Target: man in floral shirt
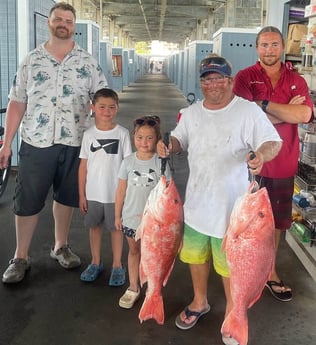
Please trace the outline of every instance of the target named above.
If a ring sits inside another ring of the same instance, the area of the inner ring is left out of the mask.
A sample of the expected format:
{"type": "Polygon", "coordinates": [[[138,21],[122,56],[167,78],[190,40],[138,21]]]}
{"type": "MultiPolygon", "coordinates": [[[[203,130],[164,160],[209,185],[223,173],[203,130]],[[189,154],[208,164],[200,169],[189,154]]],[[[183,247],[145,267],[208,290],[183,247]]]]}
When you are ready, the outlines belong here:
{"type": "Polygon", "coordinates": [[[107,86],[107,82],[96,60],[73,41],[76,15],[75,9],[67,3],[59,2],[51,8],[48,20],[50,37],[48,41],[29,53],[19,67],[9,96],[10,100],[7,108],[5,141],[0,153],[0,168],[5,168],[12,153],[11,147],[14,136],[21,123],[21,145],[19,153],[19,167],[14,199],[14,212],[16,216],[16,229],[17,245],[14,258],[10,260],[9,265],[2,278],[3,283],[15,283],[21,281],[30,267],[29,248],[38,220],[39,213],[44,207],[46,198],[51,187],[53,188],[53,214],[55,222],[55,245],[51,249],[50,256],[66,269],[74,268],[80,265],[80,258],[72,252],[68,244],[68,235],[74,207],[78,207],[78,189],[77,174],[79,162],[79,154],[82,136],[85,128],[89,126],[90,114],[90,101],[97,90],[107,86]]]}

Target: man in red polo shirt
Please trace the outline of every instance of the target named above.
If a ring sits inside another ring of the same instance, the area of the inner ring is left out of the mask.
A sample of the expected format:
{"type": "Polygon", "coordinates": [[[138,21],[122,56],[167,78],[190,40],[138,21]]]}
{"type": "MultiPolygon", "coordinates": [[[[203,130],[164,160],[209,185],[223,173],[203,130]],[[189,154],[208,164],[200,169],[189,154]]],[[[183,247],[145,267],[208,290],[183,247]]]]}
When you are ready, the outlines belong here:
{"type": "MultiPolygon", "coordinates": [[[[234,94],[255,102],[262,108],[275,127],[283,141],[281,152],[272,160],[265,163],[258,179],[261,187],[265,186],[268,190],[273,210],[276,230],[275,235],[277,253],[282,231],[289,229],[292,221],[292,198],[294,187],[294,177],[297,171],[299,152],[298,123],[309,123],[313,118],[313,103],[309,95],[308,87],[304,79],[292,67],[291,63],[285,63],[281,61],[284,49],[284,40],[280,31],[275,27],[267,26],[258,33],[256,41],[256,48],[259,60],[256,64],[238,72],[235,78],[234,94]]],[[[266,285],[276,299],[283,301],[289,301],[293,298],[291,288],[285,285],[274,268],[271,277],[266,285]]]]}

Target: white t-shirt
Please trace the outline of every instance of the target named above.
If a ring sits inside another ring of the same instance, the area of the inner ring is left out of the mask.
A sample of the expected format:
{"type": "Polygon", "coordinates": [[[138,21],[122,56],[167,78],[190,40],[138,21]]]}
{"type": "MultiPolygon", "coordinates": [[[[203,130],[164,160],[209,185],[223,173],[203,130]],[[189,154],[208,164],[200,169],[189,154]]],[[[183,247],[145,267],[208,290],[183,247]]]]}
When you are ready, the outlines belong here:
{"type": "Polygon", "coordinates": [[[249,185],[247,165],[245,161],[247,154],[250,150],[256,151],[263,142],[270,141],[282,141],[274,127],[260,108],[254,103],[236,96],[224,109],[213,111],[205,108],[202,102],[194,104],[185,110],[179,123],[171,135],[178,139],[183,150],[188,150],[188,160],[190,172],[187,185],[184,207],[184,215],[186,223],[200,233],[219,238],[223,238],[229,223],[230,216],[235,200],[241,195],[245,193],[249,185]]]}
{"type": "Polygon", "coordinates": [[[95,125],[85,131],[83,138],[80,154],[80,159],[87,159],[87,170],[86,193],[87,200],[96,201],[103,203],[111,203],[115,202],[115,195],[118,179],[118,173],[120,165],[123,159],[124,158],[132,153],[129,131],[125,128],[117,124],[114,129],[106,131],[98,130],[95,125]]]}

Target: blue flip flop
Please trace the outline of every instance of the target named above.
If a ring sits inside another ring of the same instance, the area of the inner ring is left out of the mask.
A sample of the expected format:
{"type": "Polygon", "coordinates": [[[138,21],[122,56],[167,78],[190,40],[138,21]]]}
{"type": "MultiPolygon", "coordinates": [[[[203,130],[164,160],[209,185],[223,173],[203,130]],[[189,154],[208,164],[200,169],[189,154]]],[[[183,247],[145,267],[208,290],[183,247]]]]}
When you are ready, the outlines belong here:
{"type": "Polygon", "coordinates": [[[195,318],[192,322],[188,323],[185,322],[181,320],[180,313],[177,317],[175,321],[176,326],[180,329],[182,330],[186,330],[190,329],[196,325],[200,318],[200,317],[204,315],[210,311],[210,305],[208,305],[207,308],[199,312],[195,311],[191,311],[187,305],[184,310],[184,311],[186,319],[187,319],[192,316],[196,317],[195,318]]]}

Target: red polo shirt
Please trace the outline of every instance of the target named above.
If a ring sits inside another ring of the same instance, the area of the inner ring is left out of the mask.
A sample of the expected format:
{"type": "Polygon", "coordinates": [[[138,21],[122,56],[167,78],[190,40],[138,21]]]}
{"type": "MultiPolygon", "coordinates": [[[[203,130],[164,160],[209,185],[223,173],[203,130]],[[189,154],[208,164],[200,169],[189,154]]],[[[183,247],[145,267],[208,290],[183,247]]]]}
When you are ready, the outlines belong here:
{"type": "MultiPolygon", "coordinates": [[[[258,61],[256,64],[238,72],[235,78],[234,93],[251,101],[258,100],[268,100],[273,102],[287,104],[294,96],[299,95],[306,97],[304,104],[309,106],[313,110],[314,105],[309,95],[309,90],[304,78],[294,71],[291,64],[287,64],[282,63],[281,75],[274,89],[273,88],[269,78],[264,70],[258,61]]],[[[299,152],[298,124],[286,123],[275,124],[275,127],[283,141],[281,150],[276,158],[264,164],[263,168],[260,175],[272,178],[287,178],[295,175],[297,171],[299,152]]],[[[310,120],[313,121],[313,114],[310,120]]]]}

